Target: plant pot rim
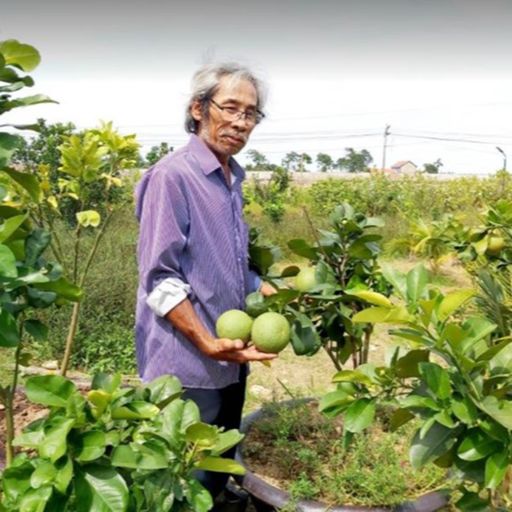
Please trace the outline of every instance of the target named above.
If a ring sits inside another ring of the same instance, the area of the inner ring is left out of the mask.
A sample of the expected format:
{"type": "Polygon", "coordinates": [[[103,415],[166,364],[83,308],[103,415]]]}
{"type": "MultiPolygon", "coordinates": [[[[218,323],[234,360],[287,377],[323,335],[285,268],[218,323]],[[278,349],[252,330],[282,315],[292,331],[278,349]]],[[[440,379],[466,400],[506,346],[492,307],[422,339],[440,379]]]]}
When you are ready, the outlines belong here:
{"type": "MultiPolygon", "coordinates": [[[[413,501],[409,501],[395,507],[377,506],[371,507],[367,506],[345,505],[330,506],[321,502],[310,500],[299,500],[296,504],[296,512],[388,512],[392,511],[399,512],[433,512],[448,504],[448,492],[434,491],[421,496],[413,501]]],[[[290,493],[270,484],[249,470],[244,461],[242,455],[243,439],[237,448],[235,459],[245,467],[246,471],[245,475],[237,477],[238,482],[245,490],[258,499],[278,509],[283,507],[291,501],[290,493]]],[[[240,432],[247,434],[252,424],[263,417],[265,413],[261,408],[243,417],[240,428],[240,432]]],[[[295,399],[278,402],[279,405],[287,407],[316,400],[312,398],[304,398],[302,399],[295,399]]]]}

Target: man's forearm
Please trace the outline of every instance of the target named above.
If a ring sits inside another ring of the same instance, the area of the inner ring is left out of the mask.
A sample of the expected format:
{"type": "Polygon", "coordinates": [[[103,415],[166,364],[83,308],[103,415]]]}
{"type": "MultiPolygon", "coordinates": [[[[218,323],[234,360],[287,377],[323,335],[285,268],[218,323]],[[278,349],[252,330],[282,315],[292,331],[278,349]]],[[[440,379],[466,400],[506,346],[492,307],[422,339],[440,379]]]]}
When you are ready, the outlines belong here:
{"type": "Polygon", "coordinates": [[[165,315],[166,319],[201,351],[207,353],[208,347],[212,345],[214,341],[214,337],[210,334],[196,313],[190,300],[186,298],[165,315]]]}

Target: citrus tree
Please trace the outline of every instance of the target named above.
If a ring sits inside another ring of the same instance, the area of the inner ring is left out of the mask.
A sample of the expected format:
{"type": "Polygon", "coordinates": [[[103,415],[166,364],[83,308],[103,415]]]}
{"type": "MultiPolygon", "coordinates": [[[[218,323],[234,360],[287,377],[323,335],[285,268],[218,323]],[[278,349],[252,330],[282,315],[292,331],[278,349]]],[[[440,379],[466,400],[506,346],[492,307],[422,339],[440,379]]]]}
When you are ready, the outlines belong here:
{"type": "Polygon", "coordinates": [[[198,408],[192,400],[181,400],[182,386],[176,377],[164,376],[137,388],[122,388],[120,375],[111,376],[100,374],[93,379],[90,390],[85,397],[70,380],[57,375],[32,377],[27,380],[26,392],[29,399],[48,408],[50,412],[46,417],[31,424],[15,440],[15,445],[30,450],[30,454],[20,452],[2,476],[3,497],[0,505],[13,512],[71,510],[79,512],[142,512],[151,510],[173,512],[205,512],[214,506],[210,494],[195,478],[194,471],[202,470],[243,474],[243,469],[237,462],[219,456],[240,441],[243,436],[236,430],[222,431],[216,427],[201,422],[198,408]]]}
{"type": "MultiPolygon", "coordinates": [[[[11,156],[22,138],[11,131],[18,128],[28,129],[33,126],[2,125],[10,132],[0,132],[0,212],[1,216],[0,233],[0,346],[14,349],[14,367],[9,384],[0,387],[0,399],[5,407],[6,435],[6,464],[11,465],[13,455],[12,442],[14,434],[13,408],[20,364],[28,360],[29,354],[24,349],[26,343],[31,339],[41,340],[47,337],[47,327],[37,319],[37,310],[54,304],[80,300],[81,290],[65,279],[62,266],[57,262],[48,261],[44,254],[52,239],[48,231],[38,228],[30,219],[30,211],[33,206],[41,203],[43,195],[37,179],[33,175],[19,171],[10,166],[11,156]]],[[[0,102],[0,115],[17,108],[52,101],[44,95],[38,95],[15,98],[11,94],[34,84],[31,77],[23,73],[31,71],[37,67],[40,57],[36,49],[15,40],[8,40],[0,43],[0,102]]]]}
{"type": "Polygon", "coordinates": [[[389,272],[386,277],[393,283],[395,294],[391,301],[382,296],[367,297],[372,306],[353,316],[353,322],[389,323],[396,326],[389,332],[401,342],[386,366],[366,364],[355,370],[340,371],[333,377],[338,389],[323,397],[321,409],[329,415],[344,414],[346,437],[361,432],[373,423],[378,406],[392,406],[395,411],[391,419],[391,428],[396,429],[415,418],[418,426],[411,441],[410,458],[414,468],[430,463],[451,469],[460,482],[460,497],[455,505],[462,510],[506,510],[510,508],[508,475],[512,462],[512,363],[511,336],[499,337],[495,335],[497,325],[478,312],[463,315],[460,310],[474,295],[474,290],[459,290],[446,294],[430,286],[428,273],[421,265],[405,275],[397,272],[389,272]]]}
{"type": "MultiPolygon", "coordinates": [[[[254,293],[247,298],[248,310],[257,313],[269,309],[283,313],[289,318],[291,326],[291,342],[296,355],[312,355],[323,348],[329,356],[335,367],[339,369],[350,359],[354,367],[367,362],[373,328],[371,324],[355,324],[351,317],[366,306],[365,298],[373,296],[373,289],[386,293],[388,286],[383,277],[377,259],[380,252],[380,235],[374,231],[383,224],[379,219],[367,217],[363,214],[355,211],[349,204],[345,203],[336,207],[330,217],[330,230],[314,230],[316,241],[313,245],[302,239],[289,240],[288,245],[291,251],[307,260],[308,266],[302,270],[293,265],[284,269],[279,276],[267,275],[267,279],[274,281],[279,288],[277,294],[264,298],[254,293]],[[283,279],[295,276],[294,289],[283,285],[283,279]]],[[[267,263],[271,263],[271,250],[260,252],[258,256],[267,255],[267,263]]]]}

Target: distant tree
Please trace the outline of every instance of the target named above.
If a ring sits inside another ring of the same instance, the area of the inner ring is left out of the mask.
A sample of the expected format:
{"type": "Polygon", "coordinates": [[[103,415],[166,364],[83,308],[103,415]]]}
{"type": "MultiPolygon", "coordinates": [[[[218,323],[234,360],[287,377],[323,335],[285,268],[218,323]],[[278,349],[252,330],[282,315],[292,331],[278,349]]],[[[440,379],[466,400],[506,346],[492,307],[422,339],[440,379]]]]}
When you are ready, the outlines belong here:
{"type": "Polygon", "coordinates": [[[254,149],[252,149],[247,152],[248,157],[253,162],[245,166],[248,171],[265,171],[272,170],[273,165],[269,162],[264,154],[254,149]]]}
{"type": "Polygon", "coordinates": [[[440,169],[443,165],[443,164],[440,158],[438,158],[435,162],[431,163],[425,163],[424,166],[424,172],[431,174],[438,174],[440,169]]]}
{"type": "Polygon", "coordinates": [[[369,152],[365,149],[361,150],[360,152],[356,151],[352,148],[345,148],[346,153],[345,157],[339,158],[336,162],[335,167],[341,170],[346,170],[351,173],[362,172],[369,172],[369,165],[373,160],[373,158],[369,152]]]}
{"type": "Polygon", "coordinates": [[[316,162],[321,172],[325,172],[329,170],[333,169],[334,165],[333,158],[332,160],[331,156],[325,153],[318,153],[316,157],[316,162]]]}
{"type": "Polygon", "coordinates": [[[145,160],[148,166],[152,166],[153,165],[170,152],[174,151],[174,147],[170,146],[167,142],[162,142],[157,146],[152,146],[150,150],[146,155],[145,160]]]}
{"type": "Polygon", "coordinates": [[[303,172],[307,170],[305,166],[312,163],[312,159],[308,154],[304,153],[300,154],[294,151],[286,154],[286,155],[282,161],[282,166],[291,171],[299,172],[303,172]]]}
{"type": "Polygon", "coordinates": [[[13,162],[35,173],[41,164],[48,167],[50,182],[56,186],[58,170],[60,163],[60,152],[59,147],[69,135],[75,133],[76,129],[75,125],[71,123],[62,123],[48,124],[45,119],[41,118],[37,120],[37,135],[29,140],[24,139],[14,153],[12,159],[13,162]]]}
{"type": "Polygon", "coordinates": [[[283,167],[292,171],[296,171],[300,160],[300,156],[297,152],[293,151],[288,153],[287,153],[283,159],[282,160],[282,167],[283,167]]]}
{"type": "Polygon", "coordinates": [[[312,162],[312,158],[306,153],[302,153],[300,154],[298,171],[300,172],[304,172],[307,170],[305,166],[307,164],[311,164],[312,162]]]}

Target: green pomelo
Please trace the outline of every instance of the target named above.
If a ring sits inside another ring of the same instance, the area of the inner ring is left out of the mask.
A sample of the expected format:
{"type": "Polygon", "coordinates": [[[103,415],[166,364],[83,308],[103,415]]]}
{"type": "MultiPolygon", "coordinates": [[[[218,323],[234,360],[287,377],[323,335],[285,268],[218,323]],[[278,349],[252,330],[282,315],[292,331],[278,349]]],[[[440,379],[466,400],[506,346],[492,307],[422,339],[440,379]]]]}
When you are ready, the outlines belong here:
{"type": "Polygon", "coordinates": [[[259,292],[254,292],[247,295],[245,300],[246,304],[246,311],[251,317],[256,317],[267,311],[268,308],[265,302],[264,296],[259,292]]]}
{"type": "Polygon", "coordinates": [[[505,241],[502,237],[494,235],[488,236],[488,246],[486,252],[490,255],[494,256],[498,256],[505,246],[505,241]]]}
{"type": "Polygon", "coordinates": [[[316,272],[315,267],[307,267],[300,270],[300,271],[295,278],[295,288],[302,292],[307,292],[319,284],[316,278],[316,272]]]}
{"type": "Polygon", "coordinates": [[[257,317],[254,321],[251,332],[251,339],[254,344],[260,351],[270,353],[278,353],[286,347],[290,339],[290,327],[286,318],[281,314],[273,312],[266,312],[257,317]]]}
{"type": "Polygon", "coordinates": [[[248,314],[240,310],[233,309],[225,312],[219,317],[216,323],[216,333],[219,338],[240,339],[246,342],[250,339],[250,337],[253,320],[248,314]]]}

